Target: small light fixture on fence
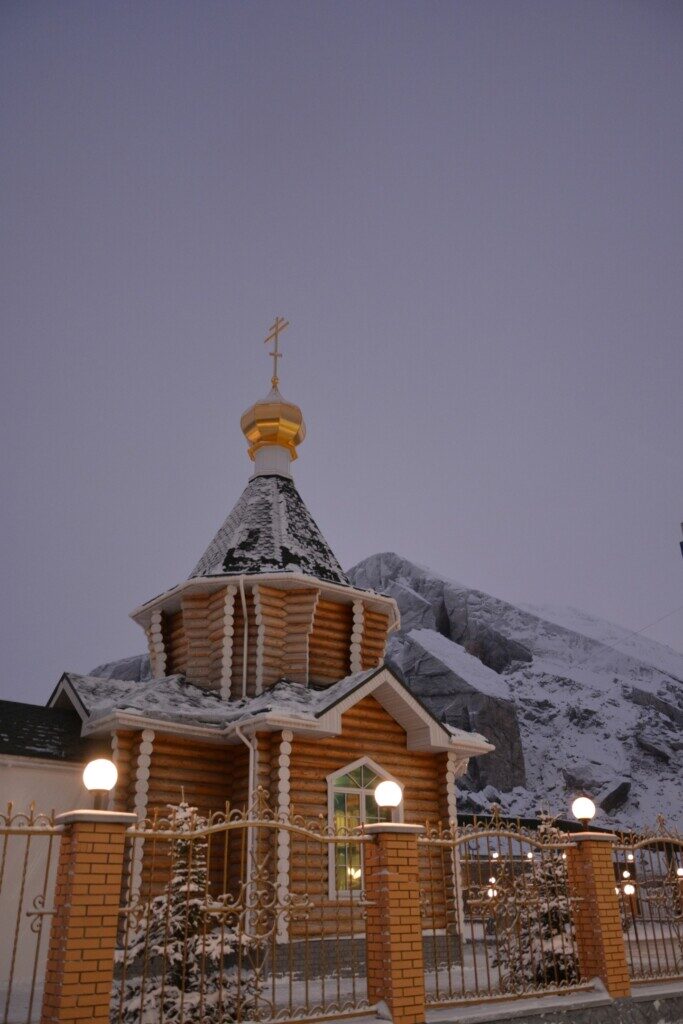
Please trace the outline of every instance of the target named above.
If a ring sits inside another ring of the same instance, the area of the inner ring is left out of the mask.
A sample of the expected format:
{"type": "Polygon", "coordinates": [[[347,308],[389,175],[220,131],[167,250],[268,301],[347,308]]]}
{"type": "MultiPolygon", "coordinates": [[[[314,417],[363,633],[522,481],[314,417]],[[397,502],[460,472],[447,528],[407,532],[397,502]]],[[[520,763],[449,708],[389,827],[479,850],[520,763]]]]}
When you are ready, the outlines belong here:
{"type": "Polygon", "coordinates": [[[399,806],[402,800],[403,796],[402,790],[399,784],[391,780],[384,780],[378,784],[374,791],[375,800],[378,806],[382,808],[395,808],[399,806]]]}
{"type": "Polygon", "coordinates": [[[572,812],[576,819],[580,821],[585,829],[589,826],[596,813],[596,808],[595,804],[591,798],[585,795],[580,795],[574,799],[571,808],[572,812]]]}
{"type": "Polygon", "coordinates": [[[116,784],[118,776],[116,765],[110,760],[105,758],[97,758],[87,764],[83,772],[83,782],[86,789],[94,794],[94,809],[99,810],[104,809],[104,802],[106,797],[116,784]]]}
{"type": "Polygon", "coordinates": [[[632,883],[628,883],[623,887],[623,891],[626,896],[633,896],[635,893],[635,887],[632,883]]]}

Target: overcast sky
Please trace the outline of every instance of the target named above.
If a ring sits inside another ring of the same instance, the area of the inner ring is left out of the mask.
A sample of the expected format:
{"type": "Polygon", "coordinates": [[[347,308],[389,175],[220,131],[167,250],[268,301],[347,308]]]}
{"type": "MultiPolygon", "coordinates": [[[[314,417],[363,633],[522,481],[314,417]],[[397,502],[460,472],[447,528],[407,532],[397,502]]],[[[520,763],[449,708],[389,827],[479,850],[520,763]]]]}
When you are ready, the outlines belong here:
{"type": "MultiPolygon", "coordinates": [[[[244,408],[268,390],[270,369],[262,339],[276,313],[292,321],[283,341],[282,392],[304,410],[309,433],[293,470],[302,495],[344,567],[380,550],[392,550],[497,596],[526,602],[573,605],[637,630],[683,605],[683,565],[678,546],[683,509],[682,200],[683,4],[651,1],[353,2],[40,2],[4,0],[0,7],[1,395],[2,697],[44,703],[62,670],[86,671],[100,662],[142,651],[145,637],[127,616],[136,605],[185,578],[247,481],[251,469],[238,421],[244,408]]],[[[683,610],[645,632],[683,650],[683,610]]]]}

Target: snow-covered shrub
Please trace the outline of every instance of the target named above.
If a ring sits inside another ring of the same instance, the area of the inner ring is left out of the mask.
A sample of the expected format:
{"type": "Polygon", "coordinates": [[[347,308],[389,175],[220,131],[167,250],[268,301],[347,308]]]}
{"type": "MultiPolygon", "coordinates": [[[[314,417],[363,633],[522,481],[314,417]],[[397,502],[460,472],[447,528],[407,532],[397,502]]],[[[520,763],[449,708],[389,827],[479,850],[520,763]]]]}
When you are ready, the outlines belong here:
{"type": "MultiPolygon", "coordinates": [[[[123,936],[115,958],[125,975],[122,992],[120,982],[115,982],[111,1019],[124,1024],[173,1024],[180,1021],[207,1024],[229,1024],[239,1017],[248,1019],[254,996],[255,984],[246,947],[254,942],[238,935],[234,927],[218,915],[206,914],[207,905],[219,910],[221,903],[208,897],[207,838],[188,835],[187,839],[178,836],[171,841],[171,879],[163,892],[135,908],[127,934],[123,936]],[[239,942],[245,955],[237,967],[239,942]]],[[[208,823],[184,802],[170,808],[173,833],[191,833],[208,823]]]]}
{"type": "MultiPolygon", "coordinates": [[[[506,879],[500,878],[496,884],[496,901],[493,909],[498,950],[496,964],[501,973],[501,988],[509,992],[568,985],[578,982],[579,972],[567,879],[566,860],[561,849],[544,846],[539,849],[530,846],[533,855],[519,872],[506,879]]],[[[538,825],[537,836],[544,844],[563,843],[567,838],[547,817],[538,825]]]]}

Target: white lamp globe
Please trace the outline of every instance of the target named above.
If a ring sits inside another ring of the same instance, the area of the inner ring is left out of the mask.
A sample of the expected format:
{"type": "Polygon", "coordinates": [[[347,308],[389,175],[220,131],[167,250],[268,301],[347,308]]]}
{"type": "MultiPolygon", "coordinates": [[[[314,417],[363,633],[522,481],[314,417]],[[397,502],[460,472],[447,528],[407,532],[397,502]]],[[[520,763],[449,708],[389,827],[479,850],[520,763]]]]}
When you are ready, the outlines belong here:
{"type": "Polygon", "coordinates": [[[574,816],[585,825],[588,825],[596,813],[596,807],[593,801],[589,797],[581,795],[577,797],[572,804],[571,809],[574,816]]]}
{"type": "Polygon", "coordinates": [[[635,895],[635,887],[632,883],[627,883],[623,889],[625,895],[630,896],[635,895]]]}
{"type": "Polygon", "coordinates": [[[87,764],[83,772],[83,782],[86,789],[90,791],[109,792],[116,784],[118,776],[118,772],[116,766],[111,760],[104,758],[99,758],[91,761],[87,764]]]}
{"type": "Polygon", "coordinates": [[[402,800],[402,790],[399,784],[391,780],[384,780],[378,784],[374,791],[375,801],[379,807],[385,807],[394,808],[399,806],[402,800]]]}

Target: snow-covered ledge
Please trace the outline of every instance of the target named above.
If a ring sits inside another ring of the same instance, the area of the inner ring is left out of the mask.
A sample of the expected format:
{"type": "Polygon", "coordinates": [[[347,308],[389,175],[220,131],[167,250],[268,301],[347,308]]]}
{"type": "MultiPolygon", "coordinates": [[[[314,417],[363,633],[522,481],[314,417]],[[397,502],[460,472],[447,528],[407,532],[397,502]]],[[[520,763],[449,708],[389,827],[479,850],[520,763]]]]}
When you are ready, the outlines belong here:
{"type": "Polygon", "coordinates": [[[56,825],[67,826],[79,823],[114,824],[129,826],[134,825],[137,819],[134,813],[87,809],[76,809],[55,816],[56,825]]]}

